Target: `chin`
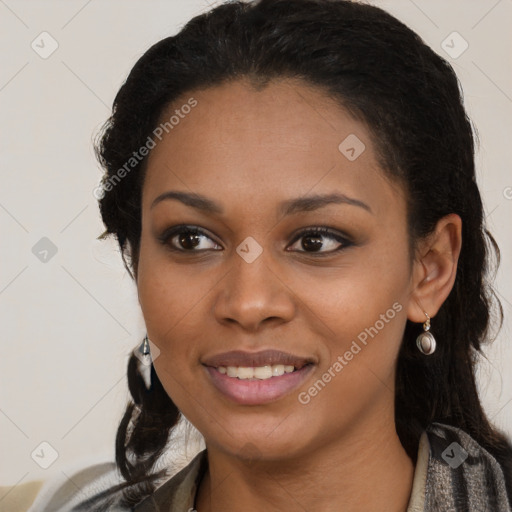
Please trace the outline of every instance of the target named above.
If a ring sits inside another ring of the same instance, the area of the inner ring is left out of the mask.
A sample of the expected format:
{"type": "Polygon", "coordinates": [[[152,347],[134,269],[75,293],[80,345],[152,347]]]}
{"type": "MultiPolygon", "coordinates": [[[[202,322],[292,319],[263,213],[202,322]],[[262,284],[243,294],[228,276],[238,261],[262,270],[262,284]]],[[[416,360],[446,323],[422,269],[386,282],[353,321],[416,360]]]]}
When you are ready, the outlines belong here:
{"type": "Polygon", "coordinates": [[[302,452],[307,451],[308,445],[313,444],[315,436],[307,432],[303,427],[307,419],[288,421],[286,414],[278,415],[261,413],[260,415],[252,415],[239,418],[234,418],[226,415],[222,425],[216,424],[215,432],[211,431],[211,424],[208,432],[204,432],[206,443],[234,457],[250,460],[275,461],[297,456],[302,452]]]}

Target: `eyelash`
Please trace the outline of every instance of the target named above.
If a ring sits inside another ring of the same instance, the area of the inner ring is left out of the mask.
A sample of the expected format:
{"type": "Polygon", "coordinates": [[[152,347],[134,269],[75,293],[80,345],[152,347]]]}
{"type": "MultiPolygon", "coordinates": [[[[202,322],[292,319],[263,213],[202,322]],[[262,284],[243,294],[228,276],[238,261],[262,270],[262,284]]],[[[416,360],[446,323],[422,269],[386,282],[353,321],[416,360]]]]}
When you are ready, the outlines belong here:
{"type": "MultiPolygon", "coordinates": [[[[328,256],[354,245],[347,237],[341,235],[336,231],[326,227],[313,227],[311,228],[305,228],[296,234],[291,244],[292,245],[299,240],[307,236],[312,237],[325,237],[330,238],[341,244],[339,248],[329,251],[323,252],[299,250],[298,252],[303,254],[314,255],[318,257],[328,256]]],[[[187,250],[178,248],[172,245],[171,241],[176,235],[183,234],[201,235],[206,237],[213,241],[218,245],[204,230],[195,226],[181,225],[166,229],[157,239],[171,251],[191,254],[204,252],[208,250],[219,250],[217,249],[187,250]]]]}

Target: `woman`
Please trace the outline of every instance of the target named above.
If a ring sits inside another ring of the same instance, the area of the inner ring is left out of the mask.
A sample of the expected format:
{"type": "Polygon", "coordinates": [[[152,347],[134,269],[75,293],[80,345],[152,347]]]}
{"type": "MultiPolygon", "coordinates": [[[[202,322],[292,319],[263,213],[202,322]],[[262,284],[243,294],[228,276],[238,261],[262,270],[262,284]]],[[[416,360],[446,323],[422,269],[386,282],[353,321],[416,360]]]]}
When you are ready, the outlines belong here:
{"type": "Polygon", "coordinates": [[[191,20],[178,35],[161,40],[140,58],[119,93],[96,150],[105,171],[100,207],[107,234],[117,237],[127,269],[135,280],[148,335],[127,366],[132,397],[118,430],[115,462],[124,482],[105,486],[105,473],[85,481],[78,497],[51,498],[45,510],[227,511],[234,510],[397,511],[512,511],[512,445],[486,418],[477,393],[474,370],[481,343],[485,343],[494,297],[486,278],[493,238],[485,230],[481,200],[475,177],[473,136],[453,69],[399,21],[377,7],[341,0],[263,0],[251,3],[231,2],[191,20]],[[203,435],[206,447],[178,474],[155,470],[179,417],[185,416],[203,435]]]}

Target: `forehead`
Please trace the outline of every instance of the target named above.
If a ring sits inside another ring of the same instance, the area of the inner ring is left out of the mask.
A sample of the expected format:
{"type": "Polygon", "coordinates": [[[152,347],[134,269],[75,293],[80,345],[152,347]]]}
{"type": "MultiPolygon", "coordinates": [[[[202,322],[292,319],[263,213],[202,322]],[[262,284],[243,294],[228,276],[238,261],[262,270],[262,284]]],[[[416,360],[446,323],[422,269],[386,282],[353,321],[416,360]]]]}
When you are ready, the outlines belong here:
{"type": "Polygon", "coordinates": [[[257,202],[260,208],[283,198],[336,191],[373,203],[376,210],[384,210],[391,200],[396,200],[400,191],[390,183],[378,165],[370,133],[362,122],[356,120],[336,102],[317,89],[297,80],[282,80],[271,82],[264,88],[256,90],[244,79],[185,94],[162,112],[160,122],[173,121],[149,155],[143,197],[144,205],[169,188],[192,191],[242,205],[248,201],[257,202]],[[183,108],[192,101],[196,103],[193,109],[183,108]]]}

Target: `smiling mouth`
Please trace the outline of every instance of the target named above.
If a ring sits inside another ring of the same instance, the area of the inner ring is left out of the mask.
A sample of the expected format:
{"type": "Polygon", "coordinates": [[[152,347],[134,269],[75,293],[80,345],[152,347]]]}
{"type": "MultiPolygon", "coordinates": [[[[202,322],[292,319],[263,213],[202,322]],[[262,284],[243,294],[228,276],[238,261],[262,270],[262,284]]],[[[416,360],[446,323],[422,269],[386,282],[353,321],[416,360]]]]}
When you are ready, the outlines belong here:
{"type": "Polygon", "coordinates": [[[302,385],[307,379],[318,363],[315,358],[300,356],[276,350],[269,349],[257,352],[237,351],[226,352],[205,358],[201,362],[207,373],[210,382],[218,392],[236,403],[246,405],[261,405],[281,399],[302,385]]]}
{"type": "Polygon", "coordinates": [[[254,367],[234,366],[220,366],[215,369],[220,373],[229,377],[236,378],[242,380],[265,380],[291,373],[301,369],[305,366],[312,363],[306,363],[300,366],[277,364],[254,367]]]}
{"type": "Polygon", "coordinates": [[[240,405],[261,405],[275,401],[285,397],[302,386],[313,370],[315,365],[310,362],[298,368],[291,365],[268,365],[257,367],[235,367],[231,366],[225,367],[221,366],[217,367],[205,366],[208,375],[211,383],[222,395],[240,405]]]}

